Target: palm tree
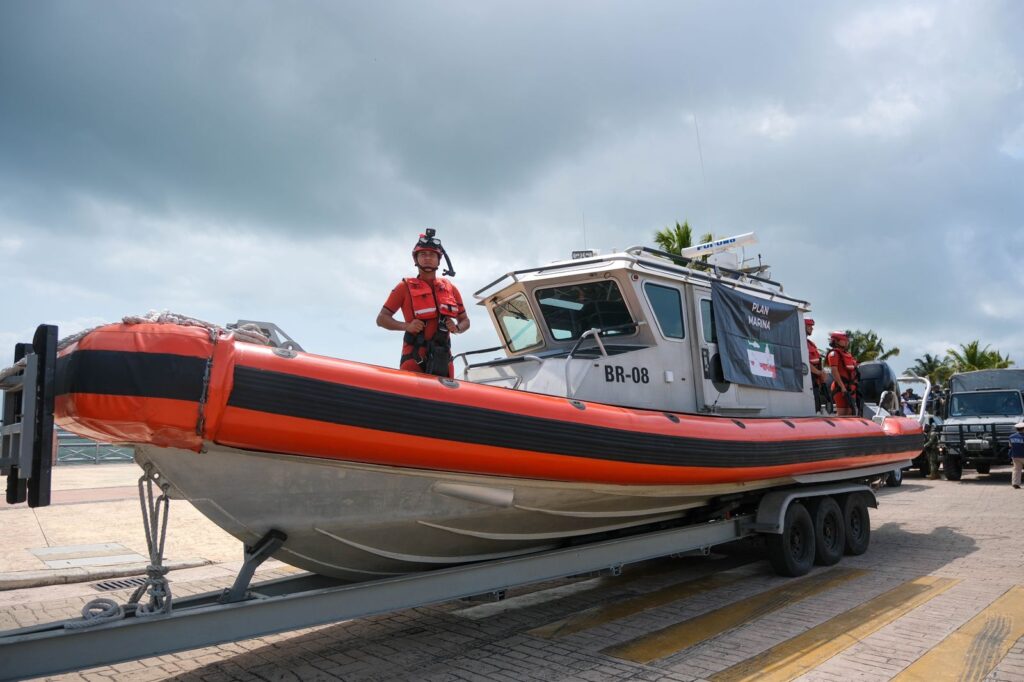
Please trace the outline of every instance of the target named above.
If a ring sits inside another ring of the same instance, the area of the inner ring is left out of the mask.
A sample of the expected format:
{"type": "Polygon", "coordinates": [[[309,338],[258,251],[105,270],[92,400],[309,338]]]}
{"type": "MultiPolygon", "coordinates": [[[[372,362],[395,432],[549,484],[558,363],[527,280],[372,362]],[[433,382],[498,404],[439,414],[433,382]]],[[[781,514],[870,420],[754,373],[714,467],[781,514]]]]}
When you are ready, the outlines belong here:
{"type": "MultiPolygon", "coordinates": [[[[675,254],[679,254],[682,249],[687,248],[693,245],[693,232],[691,227],[686,220],[681,224],[676,222],[674,226],[664,228],[656,233],[654,239],[656,244],[664,251],[675,254]]],[[[706,233],[702,235],[699,243],[706,243],[713,240],[712,233],[706,233]]]]}
{"type": "Polygon", "coordinates": [[[944,383],[952,373],[953,369],[948,357],[941,358],[937,356],[926,353],[924,356],[915,360],[915,364],[909,370],[920,377],[927,377],[931,383],[936,385],[944,383]]]}
{"type": "Polygon", "coordinates": [[[886,360],[899,354],[901,349],[895,348],[886,350],[884,344],[878,335],[872,329],[865,332],[858,330],[846,330],[849,338],[848,352],[852,354],[858,362],[877,360],[886,360]]]}
{"type": "Polygon", "coordinates": [[[984,369],[994,369],[1007,368],[1015,363],[1007,356],[1003,356],[998,350],[989,350],[989,344],[982,348],[978,339],[965,344],[960,344],[960,349],[951,349],[947,350],[948,357],[955,371],[960,372],[984,369]]]}

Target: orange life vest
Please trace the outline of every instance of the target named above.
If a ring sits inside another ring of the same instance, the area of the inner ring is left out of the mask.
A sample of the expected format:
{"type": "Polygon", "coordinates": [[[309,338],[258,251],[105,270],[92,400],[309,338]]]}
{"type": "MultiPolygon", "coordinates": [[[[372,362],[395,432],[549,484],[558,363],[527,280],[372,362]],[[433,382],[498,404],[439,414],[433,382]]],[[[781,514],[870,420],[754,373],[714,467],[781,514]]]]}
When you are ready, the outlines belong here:
{"type": "MultiPolygon", "coordinates": [[[[807,339],[808,355],[809,366],[821,369],[821,355],[819,350],[815,343],[809,338],[807,339]]],[[[812,373],[812,379],[815,384],[820,382],[819,378],[812,373]]]]}
{"type": "Polygon", "coordinates": [[[850,386],[856,383],[856,374],[857,362],[855,358],[848,352],[839,348],[832,348],[829,352],[826,358],[829,366],[837,370],[845,385],[850,386]],[[832,361],[835,356],[836,362],[832,361]]]}
{"type": "Polygon", "coordinates": [[[453,287],[446,279],[438,277],[434,281],[434,286],[418,278],[404,278],[403,280],[408,288],[413,316],[416,319],[425,320],[437,318],[440,310],[440,315],[447,317],[457,317],[459,313],[458,304],[454,294],[453,287]]]}

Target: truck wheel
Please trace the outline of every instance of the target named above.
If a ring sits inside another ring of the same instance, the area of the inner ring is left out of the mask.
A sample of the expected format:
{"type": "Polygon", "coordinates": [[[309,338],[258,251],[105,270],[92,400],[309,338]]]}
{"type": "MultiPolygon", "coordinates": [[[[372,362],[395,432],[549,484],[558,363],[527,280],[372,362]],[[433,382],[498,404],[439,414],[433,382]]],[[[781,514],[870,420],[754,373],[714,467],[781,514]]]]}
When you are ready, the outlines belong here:
{"type": "Polygon", "coordinates": [[[867,551],[870,540],[871,529],[868,509],[860,494],[853,493],[846,496],[842,505],[844,522],[845,538],[844,550],[847,555],[860,555],[867,551]]]}
{"type": "Polygon", "coordinates": [[[962,462],[958,456],[950,456],[948,454],[943,464],[944,472],[947,480],[952,481],[957,481],[961,480],[962,474],[962,462]]]}
{"type": "Polygon", "coordinates": [[[977,463],[975,466],[977,473],[982,474],[990,474],[991,463],[977,463]]]}
{"type": "Polygon", "coordinates": [[[902,485],[903,479],[903,472],[901,468],[896,468],[887,475],[885,481],[885,485],[888,487],[898,487],[902,485]]]}
{"type": "Polygon", "coordinates": [[[773,568],[779,575],[791,577],[801,576],[809,572],[815,559],[815,530],[810,514],[802,504],[794,502],[789,505],[785,515],[782,534],[769,534],[767,538],[768,558],[773,568]]]}
{"type": "Polygon", "coordinates": [[[814,526],[815,550],[815,563],[819,565],[830,566],[839,562],[845,550],[845,521],[842,510],[834,498],[826,497],[814,498],[811,507],[811,513],[814,526]]]}

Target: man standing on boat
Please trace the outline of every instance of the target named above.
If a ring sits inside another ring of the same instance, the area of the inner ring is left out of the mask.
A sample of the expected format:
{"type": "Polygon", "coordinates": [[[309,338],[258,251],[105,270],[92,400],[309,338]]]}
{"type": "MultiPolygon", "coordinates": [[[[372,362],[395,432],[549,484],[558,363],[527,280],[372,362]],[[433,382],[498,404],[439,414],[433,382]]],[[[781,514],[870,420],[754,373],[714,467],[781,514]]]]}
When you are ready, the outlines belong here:
{"type": "Polygon", "coordinates": [[[830,348],[826,360],[831,370],[833,381],[831,388],[833,399],[838,416],[846,416],[855,414],[857,399],[857,360],[848,352],[849,338],[845,331],[832,331],[829,336],[830,348]]]}
{"type": "Polygon", "coordinates": [[[825,380],[825,374],[821,366],[821,355],[819,349],[811,339],[815,322],[812,318],[806,317],[804,319],[807,345],[808,351],[808,362],[810,369],[815,405],[815,412],[819,412],[822,407],[822,391],[825,380]]]}
{"type": "Polygon", "coordinates": [[[417,277],[405,278],[395,286],[375,320],[377,325],[388,330],[404,332],[400,369],[449,377],[454,375],[449,334],[464,332],[470,328],[470,322],[459,291],[449,280],[435,275],[443,255],[448,267],[443,274],[454,275],[450,261],[433,229],[428,229],[420,237],[412,252],[413,260],[418,270],[417,277]],[[402,310],[404,322],[396,320],[393,315],[402,310]]]}

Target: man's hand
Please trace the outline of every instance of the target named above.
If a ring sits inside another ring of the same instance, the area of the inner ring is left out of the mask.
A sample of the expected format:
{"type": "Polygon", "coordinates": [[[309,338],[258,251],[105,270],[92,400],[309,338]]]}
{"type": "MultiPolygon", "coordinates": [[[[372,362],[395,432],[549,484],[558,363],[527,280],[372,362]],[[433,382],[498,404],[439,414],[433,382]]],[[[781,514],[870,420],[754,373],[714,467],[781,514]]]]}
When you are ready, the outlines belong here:
{"type": "Polygon", "coordinates": [[[447,328],[450,333],[456,334],[460,332],[459,326],[457,321],[452,318],[445,318],[445,323],[447,328]]]}
{"type": "Polygon", "coordinates": [[[405,325],[405,329],[408,333],[413,334],[417,334],[424,329],[424,322],[419,319],[414,319],[405,325]]]}

